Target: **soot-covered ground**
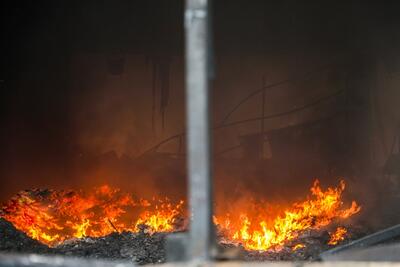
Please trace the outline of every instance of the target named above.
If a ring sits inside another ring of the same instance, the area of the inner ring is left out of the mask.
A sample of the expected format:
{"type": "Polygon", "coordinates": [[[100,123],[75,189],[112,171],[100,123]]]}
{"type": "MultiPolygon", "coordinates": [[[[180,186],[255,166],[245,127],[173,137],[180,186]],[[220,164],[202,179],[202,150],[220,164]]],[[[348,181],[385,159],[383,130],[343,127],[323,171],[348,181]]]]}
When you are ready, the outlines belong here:
{"type": "Polygon", "coordinates": [[[86,257],[105,259],[109,259],[130,260],[140,264],[153,263],[160,263],[165,261],[165,256],[164,241],[166,234],[160,233],[150,235],[143,232],[135,233],[128,232],[118,233],[114,233],[104,237],[98,238],[86,238],[67,241],[56,247],[51,248],[29,237],[24,233],[18,230],[9,222],[0,217],[0,252],[13,252],[28,253],[51,254],[58,254],[71,256],[86,257]]]}
{"type": "MultiPolygon", "coordinates": [[[[150,235],[142,231],[138,233],[125,232],[121,233],[114,233],[104,237],[98,238],[86,238],[67,241],[56,247],[51,248],[29,237],[24,233],[18,230],[10,223],[0,217],[0,252],[38,253],[41,254],[53,254],[92,258],[107,259],[129,260],[139,264],[156,263],[160,263],[165,262],[165,238],[167,234],[162,233],[158,233],[150,235]]],[[[251,251],[247,251],[239,247],[228,244],[221,244],[221,250],[232,257],[232,253],[229,253],[229,248],[232,248],[233,254],[245,260],[251,261],[254,260],[318,260],[318,256],[321,252],[331,248],[327,243],[329,236],[326,231],[308,231],[278,252],[269,251],[265,252],[251,251]],[[303,243],[305,247],[293,251],[292,248],[297,243],[303,243]]],[[[224,252],[221,254],[224,259],[224,252]]]]}

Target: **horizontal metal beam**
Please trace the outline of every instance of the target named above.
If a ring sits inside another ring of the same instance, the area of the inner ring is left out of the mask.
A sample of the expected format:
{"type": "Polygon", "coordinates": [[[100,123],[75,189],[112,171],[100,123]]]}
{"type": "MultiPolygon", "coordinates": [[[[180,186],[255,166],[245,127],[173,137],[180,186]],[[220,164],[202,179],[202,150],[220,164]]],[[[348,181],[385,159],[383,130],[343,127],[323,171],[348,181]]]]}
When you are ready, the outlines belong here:
{"type": "Polygon", "coordinates": [[[78,267],[132,267],[136,266],[133,263],[124,261],[111,261],[92,259],[87,259],[71,257],[55,256],[48,256],[33,254],[0,254],[0,267],[78,267]]]}

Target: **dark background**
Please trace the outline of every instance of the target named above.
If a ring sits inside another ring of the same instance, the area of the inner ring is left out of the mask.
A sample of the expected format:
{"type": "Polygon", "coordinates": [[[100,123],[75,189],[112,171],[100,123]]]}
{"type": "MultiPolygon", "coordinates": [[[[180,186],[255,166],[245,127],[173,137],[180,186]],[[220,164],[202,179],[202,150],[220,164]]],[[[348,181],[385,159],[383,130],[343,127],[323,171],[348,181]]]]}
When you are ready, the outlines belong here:
{"type": "MultiPolygon", "coordinates": [[[[75,112],[73,104],[81,89],[70,84],[77,84],[72,71],[78,66],[73,59],[79,55],[94,54],[115,57],[122,55],[141,55],[151,60],[168,57],[183,58],[183,1],[162,0],[130,1],[1,1],[2,58],[0,70],[1,106],[0,199],[4,200],[19,190],[34,186],[46,186],[46,183],[68,185],[77,157],[86,152],[78,142],[80,131],[73,122],[71,116],[75,112]]],[[[369,75],[378,57],[392,74],[399,71],[400,19],[398,15],[399,6],[398,1],[277,1],[216,0],[213,5],[213,35],[215,47],[216,79],[214,83],[213,94],[215,98],[213,119],[217,121],[224,116],[221,105],[232,106],[236,100],[233,96],[242,94],[238,88],[235,93],[226,89],[227,79],[222,80],[220,74],[227,73],[250,55],[264,60],[265,55],[284,54],[295,54],[304,57],[311,53],[321,54],[321,58],[328,58],[333,54],[340,54],[341,61],[346,61],[346,67],[335,67],[353,77],[362,77],[365,84],[371,83],[369,75]]],[[[355,89],[351,91],[353,95],[350,105],[366,107],[356,128],[362,132],[369,127],[369,107],[366,98],[371,92],[359,82],[355,89]]],[[[180,117],[174,124],[181,126],[175,132],[179,132],[185,125],[180,117]]],[[[183,90],[183,70],[178,76],[181,80],[177,90],[183,90]]],[[[180,106],[184,105],[183,93],[180,99],[175,100],[180,106]]],[[[149,108],[141,113],[144,118],[152,112],[149,108]]],[[[183,69],[183,59],[177,68],[183,69]]],[[[127,158],[137,156],[126,153],[127,158]]],[[[257,71],[238,68],[240,71],[257,71]]],[[[294,70],[300,72],[303,66],[294,70]]],[[[238,77],[230,76],[233,80],[238,77]]]]}

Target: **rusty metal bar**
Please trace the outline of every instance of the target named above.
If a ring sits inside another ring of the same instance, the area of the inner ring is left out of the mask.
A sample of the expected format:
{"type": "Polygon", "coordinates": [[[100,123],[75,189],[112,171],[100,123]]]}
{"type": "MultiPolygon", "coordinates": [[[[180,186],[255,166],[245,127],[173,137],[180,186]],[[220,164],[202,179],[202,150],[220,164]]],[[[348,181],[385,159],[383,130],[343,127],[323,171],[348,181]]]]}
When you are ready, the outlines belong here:
{"type": "Polygon", "coordinates": [[[208,18],[209,16],[208,7],[209,3],[208,0],[186,0],[185,15],[186,55],[186,102],[188,142],[187,148],[188,162],[189,188],[189,199],[190,219],[189,239],[187,255],[189,260],[196,261],[207,261],[211,259],[214,246],[214,230],[212,220],[212,194],[211,145],[209,111],[209,49],[210,51],[208,18]]]}

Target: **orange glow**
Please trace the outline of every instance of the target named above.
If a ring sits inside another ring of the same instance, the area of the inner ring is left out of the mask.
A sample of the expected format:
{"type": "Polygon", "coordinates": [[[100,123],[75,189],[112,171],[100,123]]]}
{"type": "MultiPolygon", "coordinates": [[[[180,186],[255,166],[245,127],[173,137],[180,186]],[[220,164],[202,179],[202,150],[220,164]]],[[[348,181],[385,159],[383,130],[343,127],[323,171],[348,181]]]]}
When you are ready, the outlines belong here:
{"type": "Polygon", "coordinates": [[[101,186],[89,194],[81,192],[44,190],[22,191],[9,201],[0,211],[0,215],[14,224],[16,228],[26,233],[31,237],[51,246],[72,238],[95,237],[105,236],[113,232],[131,231],[138,232],[141,225],[146,226],[146,231],[150,233],[159,232],[169,232],[177,229],[176,221],[183,213],[183,201],[174,204],[166,198],[147,200],[140,199],[136,200],[131,195],[123,193],[118,189],[114,189],[108,186],[101,186]]]}
{"type": "Polygon", "coordinates": [[[266,205],[265,212],[257,206],[257,213],[251,214],[243,210],[240,216],[230,216],[229,214],[221,216],[215,216],[214,221],[219,227],[220,231],[224,233],[226,239],[242,245],[249,250],[266,250],[271,249],[280,250],[287,242],[296,238],[305,230],[310,229],[318,229],[328,225],[335,220],[345,219],[360,211],[360,207],[354,200],[349,208],[343,208],[343,203],[341,197],[346,185],[342,180],[337,188],[329,188],[322,190],[318,180],[316,180],[310,190],[311,194],[305,201],[293,204],[290,208],[268,212],[270,210],[266,205]]]}
{"type": "MultiPolygon", "coordinates": [[[[151,234],[157,232],[170,232],[184,229],[184,222],[187,218],[183,201],[173,202],[167,198],[137,199],[130,195],[119,190],[106,185],[95,189],[90,193],[79,191],[31,190],[20,192],[0,209],[0,216],[13,223],[16,228],[24,232],[31,237],[53,247],[69,238],[100,237],[115,232],[129,231],[137,232],[142,229],[151,234]]],[[[254,210],[235,205],[235,211],[226,210],[219,212],[213,217],[222,238],[221,242],[240,244],[247,250],[278,250],[295,239],[306,230],[312,229],[317,230],[333,223],[337,223],[359,212],[361,208],[354,200],[349,207],[345,208],[341,197],[346,185],[343,180],[336,188],[321,189],[317,179],[310,190],[311,194],[303,201],[284,207],[263,202],[257,202],[253,205],[254,210]]],[[[331,236],[329,244],[333,245],[345,238],[346,231],[345,227],[339,227],[331,236]]],[[[292,251],[305,247],[300,242],[292,246],[292,251]]]]}
{"type": "Polygon", "coordinates": [[[339,243],[337,242],[343,241],[345,238],[346,233],[347,235],[347,229],[343,227],[338,227],[335,232],[330,234],[330,239],[328,243],[330,245],[335,245],[339,243]]]}
{"type": "Polygon", "coordinates": [[[297,244],[291,249],[294,251],[305,247],[305,245],[300,243],[301,244],[297,244]]]}

